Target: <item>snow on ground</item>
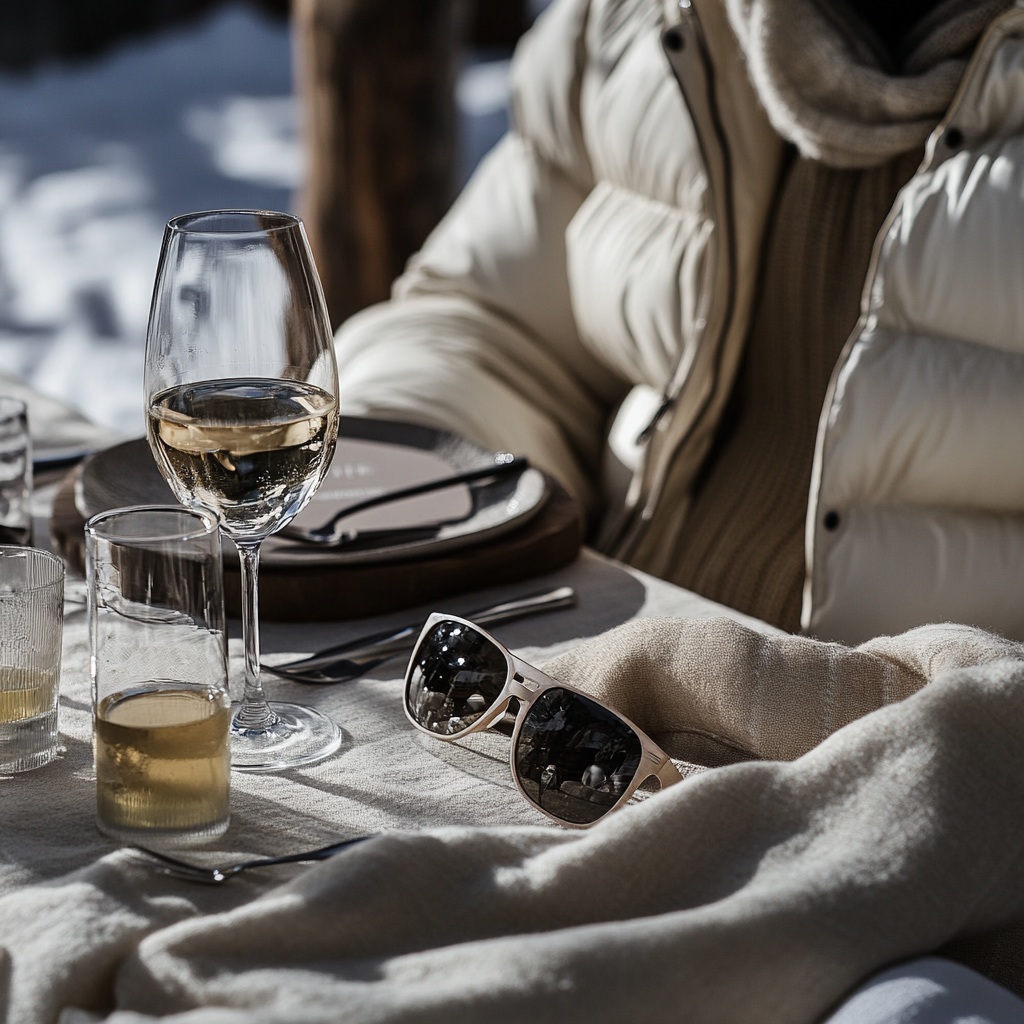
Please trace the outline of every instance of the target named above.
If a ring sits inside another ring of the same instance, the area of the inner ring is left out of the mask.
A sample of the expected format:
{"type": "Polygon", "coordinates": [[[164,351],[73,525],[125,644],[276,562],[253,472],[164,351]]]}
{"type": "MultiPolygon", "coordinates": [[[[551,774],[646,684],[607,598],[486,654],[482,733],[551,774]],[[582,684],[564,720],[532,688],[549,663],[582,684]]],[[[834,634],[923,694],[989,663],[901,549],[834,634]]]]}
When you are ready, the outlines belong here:
{"type": "MultiPolygon", "coordinates": [[[[304,171],[291,88],[290,42],[286,26],[243,6],[227,6],[202,22],[127,46],[86,65],[47,65],[27,75],[0,75],[0,371],[19,375],[40,391],[71,404],[101,424],[127,434],[142,433],[142,371],[148,309],[163,226],[169,217],[194,210],[237,207],[290,210],[304,171]]],[[[461,179],[507,128],[508,60],[470,60],[461,77],[457,96],[462,116],[461,179]]]]}

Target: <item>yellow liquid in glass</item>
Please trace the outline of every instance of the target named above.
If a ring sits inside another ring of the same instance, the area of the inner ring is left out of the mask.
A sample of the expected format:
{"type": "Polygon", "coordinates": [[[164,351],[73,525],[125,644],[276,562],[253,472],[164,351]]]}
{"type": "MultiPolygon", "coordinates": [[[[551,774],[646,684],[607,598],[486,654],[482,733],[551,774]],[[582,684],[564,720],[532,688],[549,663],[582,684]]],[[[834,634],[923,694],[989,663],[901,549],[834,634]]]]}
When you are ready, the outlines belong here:
{"type": "Polygon", "coordinates": [[[229,809],[229,740],[230,710],[224,695],[204,688],[162,686],[149,689],[144,687],[110,696],[101,703],[96,714],[94,740],[97,781],[97,807],[100,820],[114,827],[132,829],[200,829],[226,820],[229,809]]]}
{"type": "Polygon", "coordinates": [[[0,666],[0,724],[13,723],[40,716],[52,710],[56,701],[56,678],[54,673],[38,669],[26,669],[0,666]]]}

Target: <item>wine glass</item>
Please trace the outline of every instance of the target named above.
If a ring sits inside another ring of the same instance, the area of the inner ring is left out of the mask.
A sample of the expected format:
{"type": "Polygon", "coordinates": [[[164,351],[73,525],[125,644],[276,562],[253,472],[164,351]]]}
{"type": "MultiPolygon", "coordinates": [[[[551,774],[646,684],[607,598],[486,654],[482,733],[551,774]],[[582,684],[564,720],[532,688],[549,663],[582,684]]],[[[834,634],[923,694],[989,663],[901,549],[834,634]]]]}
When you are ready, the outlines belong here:
{"type": "Polygon", "coordinates": [[[304,706],[266,701],[260,678],[257,581],[261,541],[288,524],[310,499],[327,471],[336,445],[338,376],[331,329],[322,292],[301,220],[288,214],[241,210],[197,213],[171,219],[165,230],[156,278],[147,339],[145,381],[148,439],[160,470],[182,505],[210,510],[237,547],[241,568],[245,691],[232,719],[232,767],[244,770],[266,770],[311,763],[332,753],[340,744],[340,730],[329,717],[304,706]]]}

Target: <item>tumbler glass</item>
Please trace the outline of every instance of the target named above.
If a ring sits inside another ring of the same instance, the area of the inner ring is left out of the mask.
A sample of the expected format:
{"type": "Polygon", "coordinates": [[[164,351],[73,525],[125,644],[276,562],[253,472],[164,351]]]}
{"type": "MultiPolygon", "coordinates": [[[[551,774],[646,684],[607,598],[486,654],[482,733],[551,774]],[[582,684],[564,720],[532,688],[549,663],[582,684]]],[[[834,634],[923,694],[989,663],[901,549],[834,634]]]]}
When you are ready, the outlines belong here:
{"type": "Polygon", "coordinates": [[[32,489],[32,457],[26,405],[19,399],[0,395],[0,544],[32,545],[31,495],[32,489]]]}
{"type": "Polygon", "coordinates": [[[92,517],[86,526],[88,587],[98,822],[101,831],[123,841],[189,846],[223,834],[229,822],[230,706],[220,536],[216,519],[208,513],[169,506],[149,506],[115,510],[92,517]]]}
{"type": "Polygon", "coordinates": [[[60,559],[47,551],[0,544],[0,774],[30,770],[49,763],[57,754],[57,707],[61,657],[63,614],[64,566],[60,559]]]}

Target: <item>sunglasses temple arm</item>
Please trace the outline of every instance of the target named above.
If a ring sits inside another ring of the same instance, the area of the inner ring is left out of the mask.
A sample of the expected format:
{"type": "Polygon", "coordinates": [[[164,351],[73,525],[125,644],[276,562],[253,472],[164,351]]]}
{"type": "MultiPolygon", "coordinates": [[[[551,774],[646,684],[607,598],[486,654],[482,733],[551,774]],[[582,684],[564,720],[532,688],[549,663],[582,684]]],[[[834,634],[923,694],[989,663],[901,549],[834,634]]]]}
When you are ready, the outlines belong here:
{"type": "Polygon", "coordinates": [[[667,755],[665,761],[656,774],[662,789],[679,782],[683,781],[683,777],[676,767],[672,760],[667,755]]]}

